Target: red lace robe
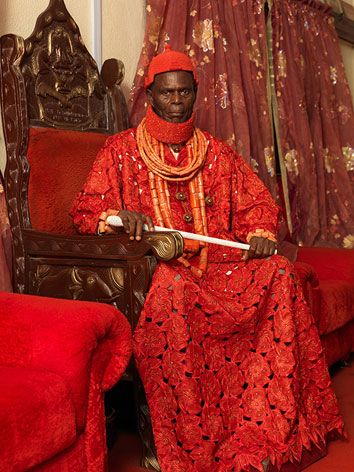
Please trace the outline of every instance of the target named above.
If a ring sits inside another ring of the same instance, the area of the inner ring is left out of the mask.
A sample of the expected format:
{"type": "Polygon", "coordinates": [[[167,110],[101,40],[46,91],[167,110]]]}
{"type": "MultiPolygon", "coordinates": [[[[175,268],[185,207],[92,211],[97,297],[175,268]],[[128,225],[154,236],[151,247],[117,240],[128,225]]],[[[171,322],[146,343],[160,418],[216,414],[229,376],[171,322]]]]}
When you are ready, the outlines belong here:
{"type": "MultiPolygon", "coordinates": [[[[291,467],[282,470],[300,470],[310,449],[317,452],[323,448],[328,434],[342,431],[342,422],[331,386],[317,330],[305,302],[291,264],[281,256],[243,262],[239,251],[210,245],[208,271],[202,279],[196,278],[178,262],[158,264],[135,334],[135,358],[148,398],[160,466],[163,472],[221,472],[263,470],[262,461],[270,459],[270,470],[277,470],[284,464],[291,467]]],[[[207,206],[209,236],[245,241],[247,234],[258,227],[276,233],[278,210],[266,188],[239,156],[226,145],[206,134],[209,144],[203,175],[206,196],[210,196],[212,205],[207,206]]],[[[74,203],[73,220],[81,232],[96,232],[99,213],[107,208],[136,210],[154,217],[148,182],[147,170],[139,155],[134,130],[129,130],[109,139],[98,156],[84,188],[74,203]]],[[[169,184],[174,225],[177,229],[193,231],[193,223],[187,223],[183,218],[190,210],[187,184],[169,184]],[[185,201],[175,198],[176,192],[184,192],[185,201]]],[[[166,158],[176,165],[175,158],[166,147],[166,158]]],[[[180,165],[187,156],[183,149],[177,159],[180,165]]]]}

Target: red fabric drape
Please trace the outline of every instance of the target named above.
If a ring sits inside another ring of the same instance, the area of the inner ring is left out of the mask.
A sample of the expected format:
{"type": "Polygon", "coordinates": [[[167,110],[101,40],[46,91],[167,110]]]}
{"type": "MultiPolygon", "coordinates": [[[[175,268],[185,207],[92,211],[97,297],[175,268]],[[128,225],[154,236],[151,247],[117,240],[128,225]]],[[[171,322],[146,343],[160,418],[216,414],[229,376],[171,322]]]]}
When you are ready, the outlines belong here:
{"type": "Polygon", "coordinates": [[[11,246],[12,242],[9,223],[7,214],[5,196],[3,185],[2,186],[1,173],[0,175],[0,291],[12,291],[11,280],[11,258],[12,250],[11,246]]]}
{"type": "Polygon", "coordinates": [[[199,78],[199,87],[196,105],[196,125],[228,143],[237,150],[276,196],[275,164],[271,122],[267,94],[267,55],[263,0],[250,0],[243,2],[236,0],[181,0],[177,2],[169,0],[148,0],[145,38],[130,101],[131,122],[134,127],[138,124],[145,113],[145,103],[144,79],[148,65],[154,55],[163,51],[167,42],[174,49],[187,52],[197,66],[199,78]]]}
{"type": "Polygon", "coordinates": [[[287,178],[293,224],[297,241],[306,245],[330,245],[354,248],[354,196],[353,192],[354,166],[354,117],[351,96],[346,79],[337,37],[330,10],[316,2],[309,0],[273,0],[272,12],[273,50],[276,96],[280,137],[280,146],[284,168],[287,178]]]}

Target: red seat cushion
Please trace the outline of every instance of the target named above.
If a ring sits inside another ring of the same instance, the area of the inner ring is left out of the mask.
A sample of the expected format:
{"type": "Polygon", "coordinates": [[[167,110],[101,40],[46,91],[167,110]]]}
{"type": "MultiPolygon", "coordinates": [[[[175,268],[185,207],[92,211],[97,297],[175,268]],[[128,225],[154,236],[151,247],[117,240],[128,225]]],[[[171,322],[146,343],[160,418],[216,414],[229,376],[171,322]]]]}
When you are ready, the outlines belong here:
{"type": "Polygon", "coordinates": [[[320,335],[324,335],[344,326],[347,323],[354,318],[354,285],[348,282],[339,280],[325,280],[320,282],[320,286],[312,291],[313,303],[313,314],[319,330],[320,335]]]}
{"type": "Polygon", "coordinates": [[[29,208],[32,227],[37,230],[60,234],[76,234],[69,213],[74,199],[83,186],[95,158],[108,136],[100,133],[73,131],[42,128],[30,128],[27,157],[30,164],[29,195],[29,208]]]}
{"type": "Polygon", "coordinates": [[[57,375],[47,371],[20,367],[0,367],[0,469],[5,471],[22,471],[45,461],[74,443],[77,435],[76,426],[75,411],[69,390],[63,380],[57,375]]]}

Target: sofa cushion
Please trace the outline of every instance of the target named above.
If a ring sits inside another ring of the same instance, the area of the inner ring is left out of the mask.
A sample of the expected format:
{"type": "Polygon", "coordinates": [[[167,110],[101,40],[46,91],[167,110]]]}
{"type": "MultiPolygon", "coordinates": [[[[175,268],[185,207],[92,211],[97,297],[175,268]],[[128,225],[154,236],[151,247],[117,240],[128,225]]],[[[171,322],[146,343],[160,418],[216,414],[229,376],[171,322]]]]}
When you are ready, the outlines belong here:
{"type": "Polygon", "coordinates": [[[354,318],[354,285],[348,282],[339,280],[321,280],[318,288],[312,291],[312,306],[313,314],[319,330],[320,335],[324,335],[344,326],[347,323],[354,318]]]}
{"type": "Polygon", "coordinates": [[[30,216],[32,227],[37,230],[60,234],[76,234],[69,213],[73,202],[77,194],[81,189],[91,168],[96,155],[109,135],[99,133],[63,130],[43,128],[31,128],[29,134],[29,140],[27,156],[30,166],[29,188],[28,192],[30,216]]]}
{"type": "Polygon", "coordinates": [[[67,386],[59,376],[48,371],[19,367],[0,367],[0,470],[22,471],[41,463],[72,445],[77,437],[75,411],[70,392],[67,386]]]}

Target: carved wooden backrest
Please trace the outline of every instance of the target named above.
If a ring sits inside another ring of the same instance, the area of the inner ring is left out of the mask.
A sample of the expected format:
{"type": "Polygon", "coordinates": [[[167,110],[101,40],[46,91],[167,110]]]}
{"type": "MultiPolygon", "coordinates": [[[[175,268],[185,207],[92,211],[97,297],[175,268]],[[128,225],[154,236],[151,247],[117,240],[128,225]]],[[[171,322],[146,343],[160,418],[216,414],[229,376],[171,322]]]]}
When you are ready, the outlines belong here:
{"type": "MultiPolygon", "coordinates": [[[[31,124],[60,128],[86,130],[93,129],[105,132],[113,132],[124,128],[124,123],[116,124],[111,101],[106,85],[100,75],[94,60],[88,52],[82,40],[78,26],[68,12],[63,0],[52,0],[46,10],[39,16],[33,34],[24,41],[24,52],[21,60],[20,69],[25,82],[27,100],[28,114],[31,124]]],[[[121,82],[124,76],[124,65],[120,62],[116,72],[116,82],[121,82]]]]}

